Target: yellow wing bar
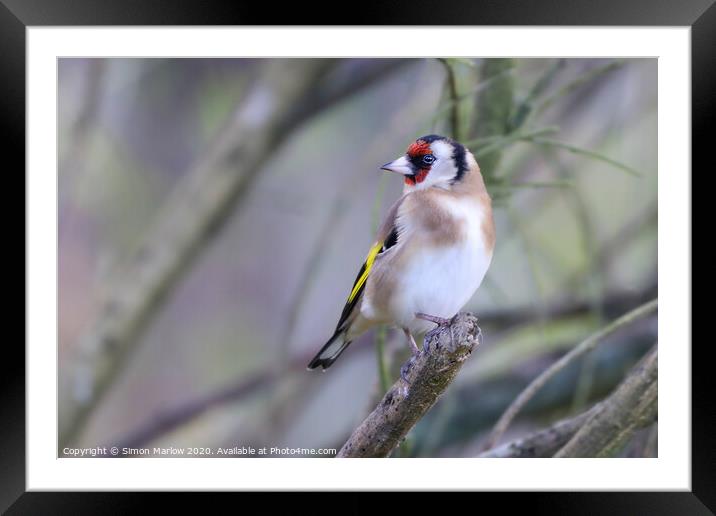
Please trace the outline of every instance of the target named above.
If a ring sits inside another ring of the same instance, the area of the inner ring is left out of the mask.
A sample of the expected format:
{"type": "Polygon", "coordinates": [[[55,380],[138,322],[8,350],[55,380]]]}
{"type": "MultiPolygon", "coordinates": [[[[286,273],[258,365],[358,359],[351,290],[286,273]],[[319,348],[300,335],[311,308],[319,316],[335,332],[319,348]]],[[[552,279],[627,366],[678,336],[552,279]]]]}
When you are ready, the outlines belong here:
{"type": "Polygon", "coordinates": [[[361,290],[367,279],[375,259],[377,255],[381,250],[383,246],[383,242],[377,242],[370,250],[367,256],[362,272],[357,279],[348,299],[348,303],[351,303],[356,296],[361,290]]]}

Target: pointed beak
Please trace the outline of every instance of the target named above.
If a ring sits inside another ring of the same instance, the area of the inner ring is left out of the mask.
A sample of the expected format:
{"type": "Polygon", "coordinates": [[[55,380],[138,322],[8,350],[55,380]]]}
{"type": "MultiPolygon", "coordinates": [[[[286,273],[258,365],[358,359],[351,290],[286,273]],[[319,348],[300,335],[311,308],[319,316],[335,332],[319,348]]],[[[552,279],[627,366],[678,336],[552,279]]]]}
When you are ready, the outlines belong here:
{"type": "Polygon", "coordinates": [[[413,167],[409,160],[405,156],[401,156],[401,157],[391,162],[387,163],[380,168],[387,171],[394,172],[404,175],[413,175],[414,173],[413,167]]]}

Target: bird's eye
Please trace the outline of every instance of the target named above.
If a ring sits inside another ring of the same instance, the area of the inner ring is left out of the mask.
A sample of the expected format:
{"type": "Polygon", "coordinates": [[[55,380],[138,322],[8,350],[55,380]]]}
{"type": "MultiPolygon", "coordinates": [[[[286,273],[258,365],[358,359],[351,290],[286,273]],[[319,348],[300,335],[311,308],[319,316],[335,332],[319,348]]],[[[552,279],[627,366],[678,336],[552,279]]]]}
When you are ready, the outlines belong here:
{"type": "Polygon", "coordinates": [[[434,156],[430,154],[423,155],[422,162],[427,165],[431,165],[435,160],[434,156]]]}

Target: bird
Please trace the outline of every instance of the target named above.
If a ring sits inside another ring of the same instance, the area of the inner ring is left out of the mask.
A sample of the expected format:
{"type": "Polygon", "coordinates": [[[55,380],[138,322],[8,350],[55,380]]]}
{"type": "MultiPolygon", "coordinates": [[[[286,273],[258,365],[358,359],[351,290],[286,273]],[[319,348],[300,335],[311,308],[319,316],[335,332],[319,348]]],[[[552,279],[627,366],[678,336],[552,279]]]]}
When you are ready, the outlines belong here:
{"type": "Polygon", "coordinates": [[[419,138],[410,144],[403,155],[379,168],[403,176],[404,185],[402,194],[389,209],[377,232],[377,237],[358,272],[333,334],[308,365],[308,369],[328,369],[356,338],[370,329],[380,325],[390,325],[402,330],[413,359],[421,352],[414,338],[437,326],[447,325],[472,297],[480,285],[491,263],[495,244],[495,228],[491,199],[475,157],[465,146],[450,138],[433,134],[419,138]]]}

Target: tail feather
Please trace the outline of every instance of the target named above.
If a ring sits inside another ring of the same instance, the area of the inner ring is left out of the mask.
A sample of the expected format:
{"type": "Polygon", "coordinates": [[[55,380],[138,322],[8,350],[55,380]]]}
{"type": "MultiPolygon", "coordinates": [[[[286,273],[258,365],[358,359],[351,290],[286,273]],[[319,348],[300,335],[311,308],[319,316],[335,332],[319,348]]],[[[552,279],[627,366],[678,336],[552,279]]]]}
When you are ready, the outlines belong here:
{"type": "Polygon", "coordinates": [[[348,346],[352,342],[346,338],[347,329],[343,329],[341,330],[337,330],[334,334],[311,361],[306,368],[310,369],[314,369],[320,366],[324,370],[331,366],[340,355],[348,346]]]}

